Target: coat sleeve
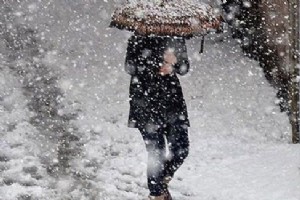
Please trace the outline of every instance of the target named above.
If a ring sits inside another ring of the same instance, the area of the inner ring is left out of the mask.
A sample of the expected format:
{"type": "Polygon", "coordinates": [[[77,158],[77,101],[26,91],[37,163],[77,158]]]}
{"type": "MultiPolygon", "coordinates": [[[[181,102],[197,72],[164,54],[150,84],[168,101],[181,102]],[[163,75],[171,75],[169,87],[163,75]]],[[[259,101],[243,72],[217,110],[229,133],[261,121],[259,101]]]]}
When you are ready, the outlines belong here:
{"type": "Polygon", "coordinates": [[[177,74],[184,75],[189,71],[190,66],[188,58],[187,50],[186,46],[185,41],[184,39],[174,39],[170,42],[172,43],[168,46],[171,48],[174,48],[175,52],[175,55],[177,59],[177,63],[174,65],[174,69],[177,74]]]}
{"type": "Polygon", "coordinates": [[[131,75],[135,75],[137,70],[137,62],[138,58],[137,57],[138,54],[137,50],[138,46],[137,44],[137,40],[135,36],[131,36],[133,37],[129,38],[128,43],[126,55],[125,63],[124,67],[126,72],[131,75]]]}

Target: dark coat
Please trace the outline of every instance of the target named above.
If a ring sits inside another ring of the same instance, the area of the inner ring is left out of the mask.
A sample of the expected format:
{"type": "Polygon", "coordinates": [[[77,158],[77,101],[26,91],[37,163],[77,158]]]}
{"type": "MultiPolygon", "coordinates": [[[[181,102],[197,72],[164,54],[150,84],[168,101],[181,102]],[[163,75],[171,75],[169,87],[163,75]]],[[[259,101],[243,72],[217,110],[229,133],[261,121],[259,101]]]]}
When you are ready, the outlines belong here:
{"type": "Polygon", "coordinates": [[[130,109],[128,126],[137,128],[152,127],[157,128],[162,125],[173,124],[171,125],[177,124],[189,126],[186,104],[183,95],[181,86],[177,74],[183,75],[187,73],[189,69],[189,64],[185,42],[185,40],[181,38],[163,37],[156,37],[152,36],[144,37],[134,35],[129,39],[125,64],[125,71],[131,75],[130,92],[130,109]],[[169,48],[174,48],[177,60],[177,64],[174,65],[174,69],[175,73],[171,75],[167,75],[163,76],[158,73],[159,69],[163,62],[163,53],[169,48]]]}

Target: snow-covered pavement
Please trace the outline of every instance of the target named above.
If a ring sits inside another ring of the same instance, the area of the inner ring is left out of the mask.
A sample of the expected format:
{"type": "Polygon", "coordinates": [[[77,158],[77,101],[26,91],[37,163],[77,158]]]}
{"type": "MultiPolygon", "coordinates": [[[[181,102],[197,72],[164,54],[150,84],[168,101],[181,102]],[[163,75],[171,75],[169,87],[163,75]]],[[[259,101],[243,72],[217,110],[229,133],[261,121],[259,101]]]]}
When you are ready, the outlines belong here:
{"type": "MultiPolygon", "coordinates": [[[[78,117],[70,123],[79,130],[82,147],[80,156],[72,160],[71,167],[77,176],[51,178],[47,184],[47,179],[37,180],[33,186],[0,183],[0,200],[18,199],[16,193],[23,191],[33,199],[46,200],[144,200],[148,194],[146,186],[146,166],[147,156],[141,136],[137,130],[127,128],[129,77],[123,70],[127,39],[130,33],[108,28],[109,17],[113,7],[111,3],[104,1],[87,1],[83,4],[79,1],[56,1],[35,3],[35,0],[27,0],[18,8],[29,16],[22,22],[38,29],[38,34],[53,45],[42,62],[57,71],[61,76],[58,83],[65,96],[61,103],[65,106],[60,110],[61,114],[76,110],[78,117]]],[[[191,126],[189,130],[191,143],[189,156],[170,184],[170,190],[176,200],[300,200],[300,160],[299,145],[289,144],[291,131],[287,115],[280,112],[276,97],[276,92],[266,80],[257,62],[243,56],[237,42],[229,38],[209,36],[206,40],[204,53],[199,55],[200,40],[195,38],[186,42],[191,63],[191,71],[180,79],[187,104],[191,126]]],[[[34,163],[39,164],[38,159],[43,152],[34,152],[34,163]]],[[[48,177],[42,165],[37,169],[43,176],[48,177]]],[[[28,145],[17,154],[24,154],[29,151],[28,145]]],[[[23,173],[21,169],[9,173],[23,173]]],[[[22,125],[16,134],[21,135],[22,125]]],[[[4,166],[13,166],[10,162],[4,166]]],[[[28,179],[27,175],[20,178],[28,179]]],[[[20,104],[18,108],[26,105],[20,104]]]]}
{"type": "MultiPolygon", "coordinates": [[[[176,176],[170,187],[175,199],[208,199],[215,200],[242,199],[249,200],[264,199],[268,200],[299,199],[300,193],[300,177],[299,170],[300,162],[299,145],[288,145],[290,130],[286,114],[280,113],[279,108],[276,104],[275,91],[266,81],[261,70],[256,62],[244,57],[236,43],[231,40],[221,42],[217,39],[208,39],[205,48],[206,52],[202,55],[197,54],[198,40],[188,41],[189,54],[191,59],[192,69],[189,75],[181,78],[191,120],[190,137],[191,144],[190,155],[176,176]]],[[[78,91],[73,95],[74,89],[70,90],[70,99],[75,99],[82,103],[81,107],[82,111],[80,120],[75,122],[82,132],[91,132],[86,148],[87,159],[103,163],[97,171],[95,180],[103,190],[100,194],[100,199],[142,199],[147,195],[145,174],[147,157],[140,134],[137,130],[126,128],[128,109],[128,88],[129,76],[122,70],[125,50],[125,44],[116,57],[107,57],[107,70],[100,67],[87,72],[86,79],[82,79],[83,71],[77,71],[65,76],[72,80],[80,80],[71,84],[78,91]],[[83,89],[75,85],[85,84],[83,89]],[[113,63],[120,63],[119,66],[113,63]]],[[[122,40],[118,42],[123,45],[122,40]]]]}

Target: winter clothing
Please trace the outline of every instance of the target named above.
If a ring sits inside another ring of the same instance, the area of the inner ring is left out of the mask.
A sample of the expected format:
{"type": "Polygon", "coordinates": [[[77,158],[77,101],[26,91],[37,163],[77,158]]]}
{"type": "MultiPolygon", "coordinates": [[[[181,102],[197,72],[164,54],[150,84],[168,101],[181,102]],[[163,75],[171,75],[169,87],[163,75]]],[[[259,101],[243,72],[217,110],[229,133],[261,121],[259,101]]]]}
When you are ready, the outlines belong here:
{"type": "Polygon", "coordinates": [[[148,164],[147,169],[148,183],[148,187],[150,191],[150,195],[154,196],[158,196],[164,193],[166,193],[165,189],[167,189],[166,177],[173,177],[178,168],[181,166],[184,160],[187,156],[189,151],[189,147],[188,132],[187,127],[180,125],[168,125],[168,126],[160,128],[154,132],[149,132],[144,129],[140,129],[143,138],[148,152],[148,164]],[[166,155],[166,141],[168,146],[169,151],[169,155],[166,155]]]}
{"type": "Polygon", "coordinates": [[[189,69],[189,64],[185,42],[183,38],[149,36],[145,37],[134,35],[129,39],[125,64],[125,71],[131,75],[130,94],[130,100],[129,127],[139,128],[145,143],[148,154],[148,164],[147,168],[148,184],[151,199],[160,200],[170,200],[172,199],[165,181],[166,177],[173,177],[174,173],[182,164],[188,153],[189,144],[188,137],[188,129],[189,123],[186,106],[179,80],[176,74],[185,75],[189,69]],[[166,157],[166,142],[171,156],[166,157]]]}
{"type": "Polygon", "coordinates": [[[125,69],[132,77],[130,87],[130,100],[129,127],[140,128],[147,127],[151,129],[156,129],[160,126],[167,124],[180,124],[189,126],[189,122],[187,113],[186,104],[184,100],[180,83],[176,75],[176,73],[182,75],[186,74],[189,69],[189,63],[184,39],[180,38],[166,37],[144,37],[134,35],[129,39],[125,64],[125,69]],[[169,49],[174,49],[177,63],[173,66],[175,73],[172,74],[163,76],[159,74],[160,67],[163,65],[165,52],[169,49]]]}

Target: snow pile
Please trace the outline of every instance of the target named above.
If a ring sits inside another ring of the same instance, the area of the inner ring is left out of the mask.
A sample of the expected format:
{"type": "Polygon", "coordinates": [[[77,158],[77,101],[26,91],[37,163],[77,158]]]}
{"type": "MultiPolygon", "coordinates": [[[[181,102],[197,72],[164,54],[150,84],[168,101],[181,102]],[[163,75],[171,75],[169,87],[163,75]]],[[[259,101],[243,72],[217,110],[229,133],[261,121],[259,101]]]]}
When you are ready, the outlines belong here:
{"type": "Polygon", "coordinates": [[[54,180],[50,178],[40,159],[42,155],[47,154],[47,152],[43,152],[43,144],[35,127],[30,124],[30,118],[34,115],[27,109],[27,103],[28,101],[23,94],[21,83],[11,73],[6,66],[0,66],[0,82],[0,133],[1,137],[0,146],[1,149],[0,154],[0,199],[7,200],[24,199],[28,198],[35,199],[47,199],[53,195],[49,188],[54,180]]]}

